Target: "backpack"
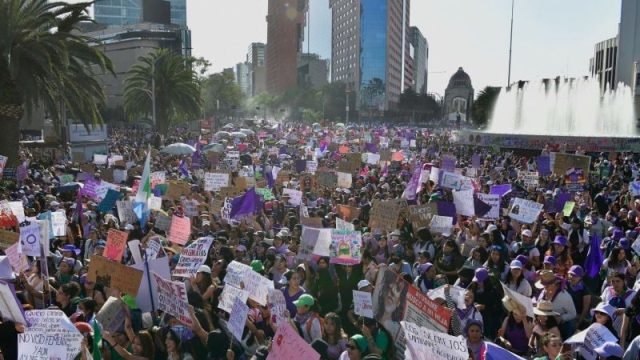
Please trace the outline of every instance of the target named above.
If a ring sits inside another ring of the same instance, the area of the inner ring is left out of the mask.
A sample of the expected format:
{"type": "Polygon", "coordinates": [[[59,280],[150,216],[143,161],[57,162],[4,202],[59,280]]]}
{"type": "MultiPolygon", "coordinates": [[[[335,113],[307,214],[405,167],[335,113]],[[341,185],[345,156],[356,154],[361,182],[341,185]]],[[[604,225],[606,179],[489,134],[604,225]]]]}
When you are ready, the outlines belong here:
{"type": "MultiPolygon", "coordinates": [[[[622,297],[618,296],[616,296],[612,297],[609,301],[609,305],[613,306],[615,309],[622,308],[626,308],[626,300],[632,293],[633,295],[633,291],[627,291],[622,297]]],[[[612,287],[611,286],[610,291],[612,295],[615,295],[615,293],[612,287]]]]}
{"type": "Polygon", "coordinates": [[[324,334],[324,329],[325,325],[324,320],[323,318],[319,316],[319,314],[314,312],[313,314],[308,320],[305,325],[306,325],[306,330],[308,334],[310,334],[312,325],[314,319],[318,319],[320,324],[321,329],[321,333],[324,334]]]}

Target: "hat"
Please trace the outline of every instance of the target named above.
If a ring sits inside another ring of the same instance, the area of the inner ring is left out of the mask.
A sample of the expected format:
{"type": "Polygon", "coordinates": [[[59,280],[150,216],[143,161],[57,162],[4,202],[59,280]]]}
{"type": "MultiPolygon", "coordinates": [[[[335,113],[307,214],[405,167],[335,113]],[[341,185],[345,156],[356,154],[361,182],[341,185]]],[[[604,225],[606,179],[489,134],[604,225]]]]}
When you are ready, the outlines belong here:
{"type": "Polygon", "coordinates": [[[401,234],[401,232],[397,229],[395,230],[388,235],[390,236],[400,236],[401,234]]]}
{"type": "Polygon", "coordinates": [[[543,264],[550,264],[554,266],[556,266],[557,262],[556,258],[554,256],[548,255],[549,256],[545,256],[543,260],[543,264]]]}
{"type": "Polygon", "coordinates": [[[134,229],[133,225],[129,224],[127,224],[124,228],[125,231],[130,231],[134,230],[134,229]]]}
{"type": "Polygon", "coordinates": [[[60,206],[60,203],[59,202],[54,200],[55,201],[51,201],[50,204],[50,206],[60,206]]]}
{"type": "Polygon", "coordinates": [[[532,237],[532,233],[531,230],[527,229],[526,229],[522,231],[521,235],[523,236],[532,237]]]}
{"type": "Polygon", "coordinates": [[[208,221],[202,221],[202,225],[203,227],[206,226],[210,226],[210,222],[208,221]]]}
{"type": "Polygon", "coordinates": [[[567,246],[567,241],[565,237],[559,235],[557,236],[556,236],[553,242],[553,244],[558,244],[563,246],[567,246]]]}
{"type": "Polygon", "coordinates": [[[239,251],[246,252],[247,250],[245,246],[243,245],[239,245],[235,247],[235,251],[239,251]]]}
{"type": "Polygon", "coordinates": [[[549,270],[544,270],[540,272],[539,280],[535,283],[536,288],[543,289],[545,286],[550,285],[555,283],[560,280],[559,279],[555,273],[553,271],[549,270]]]}
{"type": "Polygon", "coordinates": [[[103,240],[99,240],[99,242],[98,240],[94,246],[94,248],[99,247],[105,248],[106,246],[106,242],[103,240]]]}
{"type": "Polygon", "coordinates": [[[58,249],[63,252],[67,251],[71,252],[75,252],[76,255],[79,255],[81,251],[81,249],[75,247],[75,245],[71,244],[66,244],[68,245],[64,245],[62,248],[58,249]]]}
{"type": "Polygon", "coordinates": [[[510,268],[512,269],[516,268],[518,269],[522,269],[522,264],[519,260],[515,259],[517,260],[512,260],[510,264],[510,268]]]}
{"type": "Polygon", "coordinates": [[[203,272],[209,274],[211,274],[211,268],[207,265],[202,265],[197,269],[197,273],[199,273],[203,272]]]}
{"type": "Polygon", "coordinates": [[[523,266],[525,266],[529,263],[529,259],[524,255],[519,255],[514,259],[520,261],[523,266]]]}
{"type": "Polygon", "coordinates": [[[82,277],[81,275],[79,281],[81,285],[83,285],[87,283],[89,283],[87,274],[83,274],[82,277]]]}
{"type": "Polygon", "coordinates": [[[631,245],[629,239],[625,238],[623,238],[619,240],[618,244],[622,249],[627,250],[631,248],[631,245]]]}
{"type": "Polygon", "coordinates": [[[479,268],[475,270],[475,275],[473,279],[474,282],[483,282],[489,277],[489,273],[487,269],[483,268],[479,268]]]}
{"type": "Polygon", "coordinates": [[[611,305],[609,303],[601,302],[595,308],[595,309],[590,310],[590,313],[593,318],[595,316],[595,312],[598,312],[606,314],[612,319],[613,319],[614,315],[616,309],[611,305]]]}
{"type": "Polygon", "coordinates": [[[78,331],[82,334],[88,333],[92,333],[93,331],[92,326],[86,322],[77,322],[74,324],[78,331]]]}
{"type": "Polygon", "coordinates": [[[418,274],[422,274],[429,270],[432,266],[433,268],[433,264],[432,264],[428,262],[427,263],[421,264],[417,267],[417,272],[418,274]]]}
{"type": "Polygon", "coordinates": [[[534,310],[534,314],[544,316],[559,316],[559,314],[553,310],[553,304],[550,302],[545,300],[541,300],[543,301],[538,302],[536,307],[534,307],[533,312],[534,310]]]}
{"type": "Polygon", "coordinates": [[[313,306],[315,302],[314,298],[310,295],[308,294],[304,294],[300,296],[298,300],[294,301],[293,300],[293,304],[297,307],[306,306],[313,306]]]}
{"type": "Polygon", "coordinates": [[[254,271],[259,273],[265,270],[263,263],[259,260],[253,260],[250,264],[251,267],[253,271],[254,271]]]}
{"type": "Polygon", "coordinates": [[[361,352],[364,353],[367,351],[368,343],[364,336],[359,334],[358,334],[351,336],[350,340],[353,340],[357,345],[361,352]]]}
{"type": "Polygon", "coordinates": [[[362,290],[364,288],[372,285],[369,281],[365,279],[358,282],[357,286],[358,290],[362,290]]]}
{"type": "Polygon", "coordinates": [[[584,272],[583,268],[579,265],[574,265],[569,269],[568,273],[577,277],[582,277],[584,276],[584,272]]]}
{"type": "Polygon", "coordinates": [[[404,248],[402,245],[398,244],[397,244],[393,246],[393,254],[400,256],[402,256],[404,253],[404,248]]]}
{"type": "Polygon", "coordinates": [[[613,232],[612,237],[613,240],[619,240],[623,237],[624,233],[620,230],[619,229],[615,229],[613,232]]]}
{"type": "Polygon", "coordinates": [[[598,355],[606,358],[610,357],[614,357],[621,358],[624,356],[624,351],[622,347],[617,343],[608,341],[597,347],[593,349],[598,355]]]}
{"type": "Polygon", "coordinates": [[[485,234],[489,234],[498,229],[496,225],[492,224],[490,224],[484,232],[485,234]]]}
{"type": "Polygon", "coordinates": [[[512,312],[517,313],[521,315],[526,315],[526,308],[524,308],[524,306],[514,299],[508,296],[506,296],[502,298],[502,303],[505,308],[508,312],[512,312]]]}

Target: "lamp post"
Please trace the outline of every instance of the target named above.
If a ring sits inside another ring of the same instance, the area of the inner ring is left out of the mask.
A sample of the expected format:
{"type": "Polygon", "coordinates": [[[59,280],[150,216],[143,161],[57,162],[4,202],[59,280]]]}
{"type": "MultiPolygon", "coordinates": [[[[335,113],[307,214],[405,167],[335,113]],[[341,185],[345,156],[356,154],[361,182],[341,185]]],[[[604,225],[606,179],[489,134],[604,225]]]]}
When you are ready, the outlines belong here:
{"type": "Polygon", "coordinates": [[[512,11],[511,15],[510,34],[509,57],[508,72],[508,81],[507,88],[509,88],[511,84],[510,77],[511,79],[511,74],[512,54],[512,50],[513,30],[513,26],[514,10],[515,0],[512,0],[512,11]]]}

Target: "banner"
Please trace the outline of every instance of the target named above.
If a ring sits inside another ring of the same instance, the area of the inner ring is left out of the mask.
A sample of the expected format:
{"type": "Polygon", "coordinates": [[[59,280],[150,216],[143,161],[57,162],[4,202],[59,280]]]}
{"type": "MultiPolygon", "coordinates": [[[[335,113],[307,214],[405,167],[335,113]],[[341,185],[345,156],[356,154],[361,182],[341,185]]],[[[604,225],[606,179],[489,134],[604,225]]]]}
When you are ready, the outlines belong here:
{"type": "Polygon", "coordinates": [[[320,355],[300,336],[298,332],[287,323],[281,323],[274,336],[269,353],[266,360],[294,360],[298,359],[311,360],[320,360],[320,355]]]}
{"type": "Polygon", "coordinates": [[[106,245],[102,255],[108,259],[120,262],[127,245],[127,241],[129,233],[125,231],[121,231],[114,229],[109,229],[107,236],[106,245]]]}
{"type": "Polygon", "coordinates": [[[435,359],[458,360],[468,360],[469,356],[466,339],[461,336],[455,337],[445,333],[435,331],[403,320],[401,324],[404,331],[407,344],[407,348],[404,354],[406,360],[422,360],[435,359]]]}
{"type": "Polygon", "coordinates": [[[158,298],[158,309],[174,316],[182,322],[188,325],[192,325],[193,322],[188,311],[188,303],[185,284],[183,282],[166,280],[156,273],[152,271],[151,273],[157,284],[158,298]]]}
{"type": "Polygon", "coordinates": [[[198,239],[183,249],[175,269],[172,271],[172,275],[184,277],[195,276],[199,267],[205,262],[210,248],[213,241],[213,237],[204,237],[198,239]]]}
{"type": "Polygon", "coordinates": [[[515,198],[513,205],[510,209],[509,216],[513,219],[520,222],[529,224],[534,222],[537,218],[544,205],[539,203],[524,199],[520,198],[515,198]]]}
{"type": "Polygon", "coordinates": [[[47,310],[33,310],[25,312],[26,319],[31,325],[25,329],[24,333],[18,333],[18,359],[40,360],[63,359],[74,359],[80,353],[81,343],[84,337],[71,322],[67,316],[60,310],[49,309],[47,310]]]}
{"type": "Polygon", "coordinates": [[[185,245],[189,239],[191,232],[191,220],[187,217],[179,217],[174,215],[172,216],[171,227],[170,233],[168,239],[171,242],[181,245],[185,245]]]}
{"type": "Polygon", "coordinates": [[[110,260],[101,256],[91,255],[89,269],[87,276],[89,281],[111,288],[116,288],[122,292],[131,295],[135,297],[138,292],[142,278],[143,272],[110,260]]]}
{"type": "Polygon", "coordinates": [[[335,264],[350,265],[359,264],[361,260],[361,255],[360,251],[362,243],[362,237],[360,231],[350,231],[333,229],[331,232],[331,238],[330,261],[335,264]]]}
{"type": "Polygon", "coordinates": [[[416,287],[408,283],[397,274],[387,268],[380,268],[372,297],[374,318],[390,333],[397,349],[399,358],[404,358],[405,342],[405,336],[400,323],[403,320],[428,329],[447,334],[452,312],[444,307],[439,305],[416,287]]]}

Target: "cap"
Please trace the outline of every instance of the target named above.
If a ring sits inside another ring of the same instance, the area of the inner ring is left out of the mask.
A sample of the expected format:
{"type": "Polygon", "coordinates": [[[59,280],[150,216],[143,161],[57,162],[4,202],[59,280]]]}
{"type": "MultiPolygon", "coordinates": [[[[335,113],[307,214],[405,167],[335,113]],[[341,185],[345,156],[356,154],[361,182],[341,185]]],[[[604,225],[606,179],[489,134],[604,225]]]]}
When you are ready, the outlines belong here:
{"type": "Polygon", "coordinates": [[[595,313],[598,312],[606,314],[607,314],[612,320],[616,309],[611,305],[607,303],[601,302],[595,308],[590,311],[591,316],[595,316],[595,313]]]}
{"type": "Polygon", "coordinates": [[[428,262],[427,263],[421,264],[417,267],[417,270],[418,274],[421,274],[427,271],[434,265],[428,262]]]}
{"type": "Polygon", "coordinates": [[[246,252],[247,250],[245,246],[243,245],[239,245],[235,247],[235,250],[238,251],[246,252]]]}
{"type": "Polygon", "coordinates": [[[265,270],[263,263],[259,260],[253,260],[250,264],[250,265],[253,270],[254,271],[259,273],[265,270]]]}
{"type": "Polygon", "coordinates": [[[207,265],[202,265],[197,269],[197,273],[199,273],[203,272],[209,274],[211,274],[211,268],[207,265]]]}
{"type": "Polygon", "coordinates": [[[583,268],[579,265],[574,265],[569,269],[568,273],[574,276],[578,277],[582,277],[584,276],[584,272],[583,268]]]}
{"type": "Polygon", "coordinates": [[[105,248],[106,246],[106,242],[104,240],[101,240],[97,241],[94,247],[94,248],[96,247],[100,247],[105,248]]]}
{"type": "Polygon", "coordinates": [[[127,224],[124,228],[124,230],[129,231],[135,230],[134,229],[133,225],[129,224],[127,224]]]}
{"type": "Polygon", "coordinates": [[[518,260],[512,260],[510,264],[510,268],[512,269],[516,268],[518,269],[522,269],[522,263],[518,260]]]}
{"type": "Polygon", "coordinates": [[[489,276],[488,270],[484,268],[477,268],[475,272],[475,277],[474,275],[473,281],[478,282],[484,282],[489,276]]]}
{"type": "Polygon", "coordinates": [[[315,302],[314,298],[310,295],[308,294],[304,294],[300,296],[298,300],[294,301],[293,300],[293,304],[297,307],[306,306],[313,306],[315,302]]]}
{"type": "Polygon", "coordinates": [[[361,289],[365,288],[369,286],[372,286],[370,282],[369,281],[365,279],[358,282],[357,286],[358,290],[363,290],[361,289]]]}
{"type": "Polygon", "coordinates": [[[559,235],[557,236],[556,236],[553,242],[553,244],[558,244],[563,246],[567,246],[567,241],[565,237],[559,235]]]}
{"type": "Polygon", "coordinates": [[[555,257],[550,255],[544,257],[543,264],[550,264],[554,266],[557,264],[557,261],[555,257]]]}
{"type": "Polygon", "coordinates": [[[523,236],[532,237],[532,233],[531,230],[527,229],[526,229],[522,231],[521,235],[523,236]]]}
{"type": "Polygon", "coordinates": [[[624,349],[617,343],[608,341],[593,349],[599,356],[606,358],[613,357],[622,358],[624,354],[624,349]]]}

